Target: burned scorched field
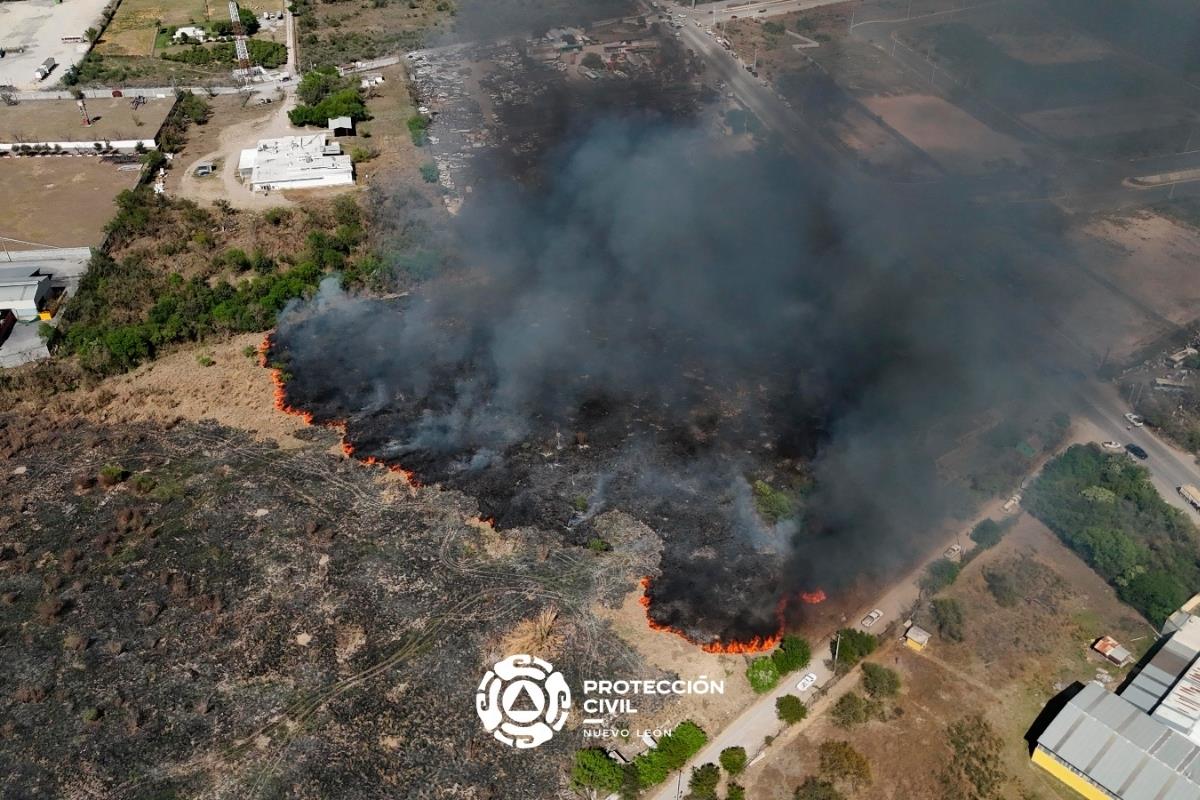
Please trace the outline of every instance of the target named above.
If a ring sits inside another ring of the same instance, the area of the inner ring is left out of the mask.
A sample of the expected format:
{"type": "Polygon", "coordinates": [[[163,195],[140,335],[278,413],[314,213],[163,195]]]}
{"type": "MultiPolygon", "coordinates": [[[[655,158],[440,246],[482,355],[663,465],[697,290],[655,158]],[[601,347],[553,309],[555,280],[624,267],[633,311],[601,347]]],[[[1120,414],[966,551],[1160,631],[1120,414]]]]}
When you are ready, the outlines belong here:
{"type": "Polygon", "coordinates": [[[1048,289],[1014,264],[1028,254],[1009,247],[978,255],[977,237],[1018,242],[1042,254],[1057,247],[1053,229],[1021,214],[981,211],[943,185],[935,195],[890,204],[886,194],[848,191],[781,153],[731,154],[696,126],[622,115],[597,122],[544,150],[536,185],[498,181],[479,187],[456,223],[462,267],[445,272],[400,301],[350,297],[329,281],[312,303],[295,307],[281,319],[269,356],[290,375],[284,401],[321,422],[344,423],[348,450],[411,472],[417,481],[463,490],[501,530],[534,525],[573,547],[608,547],[591,525],[600,511],[619,508],[654,529],[665,540],[662,561],[648,583],[649,619],[713,650],[750,651],[772,646],[783,627],[804,624],[804,598],[833,592],[863,579],[882,580],[916,556],[957,494],[935,465],[965,421],[1014,399],[1035,400],[1047,386],[1031,342],[1048,289]]]}
{"type": "MultiPolygon", "coordinates": [[[[507,531],[502,543],[460,494],[411,490],[388,472],[328,455],[335,434],[314,428],[311,446],[287,452],[247,441],[244,434],[214,426],[134,427],[118,432],[67,419],[0,417],[6,468],[0,482],[0,713],[0,795],[6,797],[211,798],[554,797],[562,779],[555,757],[530,761],[513,749],[489,746],[474,717],[473,695],[483,668],[511,646],[536,646],[571,676],[638,664],[589,613],[594,604],[621,597],[654,559],[655,543],[645,530],[610,516],[606,534],[619,547],[584,557],[537,530],[507,531]],[[536,619],[541,639],[509,640],[536,619]]],[[[547,746],[554,756],[569,752],[568,736],[547,746]]]]}

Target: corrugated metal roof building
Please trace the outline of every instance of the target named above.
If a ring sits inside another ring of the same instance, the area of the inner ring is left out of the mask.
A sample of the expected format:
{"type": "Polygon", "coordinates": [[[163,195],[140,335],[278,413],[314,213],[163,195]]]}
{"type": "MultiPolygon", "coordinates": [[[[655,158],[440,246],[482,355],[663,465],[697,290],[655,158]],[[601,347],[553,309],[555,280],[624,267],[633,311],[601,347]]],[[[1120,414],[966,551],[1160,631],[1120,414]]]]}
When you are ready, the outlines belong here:
{"type": "Polygon", "coordinates": [[[1089,800],[1200,800],[1200,617],[1173,614],[1153,655],[1119,694],[1110,693],[1099,683],[1088,683],[1053,719],[1038,738],[1033,761],[1089,800]]]}
{"type": "Polygon", "coordinates": [[[1200,747],[1119,695],[1112,694],[1099,684],[1089,683],[1075,696],[1038,737],[1034,761],[1090,800],[1197,800],[1200,796],[1200,747]]]}

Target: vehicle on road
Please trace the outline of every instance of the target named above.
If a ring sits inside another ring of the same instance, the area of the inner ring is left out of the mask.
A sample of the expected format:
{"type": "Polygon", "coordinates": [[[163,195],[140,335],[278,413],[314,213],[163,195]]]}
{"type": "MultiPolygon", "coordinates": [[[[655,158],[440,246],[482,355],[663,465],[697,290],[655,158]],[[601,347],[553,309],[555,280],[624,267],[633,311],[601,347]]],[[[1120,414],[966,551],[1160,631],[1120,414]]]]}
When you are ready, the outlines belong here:
{"type": "Polygon", "coordinates": [[[862,619],[860,624],[864,628],[869,628],[875,624],[883,615],[882,609],[874,609],[862,619]]]}
{"type": "Polygon", "coordinates": [[[1200,488],[1190,484],[1188,484],[1177,487],[1177,492],[1195,509],[1200,510],[1200,488]]]}
{"type": "Polygon", "coordinates": [[[810,672],[803,676],[797,685],[797,689],[802,692],[812,687],[815,683],[817,679],[817,674],[810,672]]]}
{"type": "Polygon", "coordinates": [[[1120,442],[1110,440],[1101,443],[1101,447],[1106,450],[1119,451],[1123,450],[1124,446],[1120,442]]]}
{"type": "Polygon", "coordinates": [[[1144,418],[1131,412],[1129,412],[1124,414],[1124,418],[1132,425],[1135,427],[1142,427],[1144,424],[1144,418]]]}
{"type": "Polygon", "coordinates": [[[1148,460],[1148,453],[1138,445],[1130,443],[1125,446],[1126,452],[1140,460],[1148,460]]]}

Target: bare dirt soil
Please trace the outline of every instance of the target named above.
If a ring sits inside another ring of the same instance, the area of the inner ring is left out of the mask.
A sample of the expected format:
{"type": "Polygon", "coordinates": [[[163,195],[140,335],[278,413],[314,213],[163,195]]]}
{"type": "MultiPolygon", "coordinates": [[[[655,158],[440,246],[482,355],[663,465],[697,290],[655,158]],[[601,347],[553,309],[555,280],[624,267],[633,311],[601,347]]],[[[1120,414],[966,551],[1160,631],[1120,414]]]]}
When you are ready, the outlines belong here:
{"type": "Polygon", "coordinates": [[[300,417],[279,412],[273,406],[274,387],[269,370],[261,368],[257,353],[247,356],[247,347],[256,350],[263,341],[262,334],[245,334],[225,341],[187,347],[149,363],[129,373],[108,379],[98,387],[57,395],[50,403],[50,407],[65,414],[78,414],[105,425],[119,426],[148,421],[163,423],[212,421],[247,432],[262,441],[273,441],[285,448],[297,448],[312,436],[298,432],[310,430],[300,417]],[[209,367],[201,365],[199,359],[206,356],[213,362],[209,367]]]}
{"type": "Polygon", "coordinates": [[[899,671],[903,683],[898,716],[886,722],[872,721],[846,731],[825,715],[776,741],[763,761],[750,769],[744,781],[750,797],[766,800],[787,800],[804,777],[817,772],[816,744],[829,739],[846,739],[869,759],[875,782],[854,797],[893,800],[943,800],[945,792],[937,777],[950,753],[945,737],[945,726],[971,713],[982,713],[1005,740],[1001,763],[1009,778],[1004,798],[1071,796],[1030,764],[1023,737],[1046,701],[1070,681],[1102,678],[1115,686],[1124,673],[1089,651],[1089,643],[1101,635],[1111,635],[1136,652],[1143,652],[1155,639],[1154,630],[1120,601],[1103,581],[1036,520],[1023,515],[998,546],[972,561],[946,595],[960,601],[965,615],[965,641],[956,644],[936,636],[926,652],[917,654],[895,642],[870,659],[899,671]],[[1012,608],[997,604],[982,577],[987,570],[1011,573],[1020,579],[1024,594],[1012,608]]]}
{"type": "Polygon", "coordinates": [[[966,112],[938,97],[921,94],[866,98],[864,103],[907,139],[954,172],[978,173],[987,171],[1001,165],[1021,165],[1027,162],[1025,151],[1017,141],[993,130],[966,112]]]}
{"type": "Polygon", "coordinates": [[[0,141],[13,142],[125,140],[154,138],[175,102],[173,97],[159,98],[150,96],[137,110],[132,109],[132,97],[87,99],[87,108],[93,124],[84,127],[77,103],[74,99],[23,101],[0,112],[0,141]]]}
{"type": "Polygon", "coordinates": [[[135,185],[139,175],[138,171],[119,171],[114,164],[104,163],[97,157],[0,157],[0,182],[9,198],[20,198],[20,202],[0,203],[0,237],[5,237],[4,245],[11,249],[33,249],[25,242],[62,247],[82,247],[98,245],[102,241],[104,227],[116,211],[114,199],[119,192],[135,185]]]}
{"type": "Polygon", "coordinates": [[[1193,280],[1195,259],[1200,258],[1200,230],[1156,213],[1143,210],[1129,215],[1104,217],[1085,222],[1073,237],[1078,244],[1078,260],[1100,283],[1080,282],[1080,291],[1087,293],[1084,302],[1074,303],[1067,315],[1066,325],[1081,337],[1091,339],[1091,346],[1118,363],[1180,326],[1195,321],[1200,292],[1193,280]]]}
{"type": "MultiPolygon", "coordinates": [[[[1081,32],[1055,26],[1051,31],[1030,29],[1010,32],[995,32],[988,37],[1002,47],[1007,54],[1026,63],[1044,65],[1096,61],[1112,54],[1111,48],[1103,42],[1081,32]]],[[[1047,23],[1043,18],[1041,25],[1047,23]]]]}

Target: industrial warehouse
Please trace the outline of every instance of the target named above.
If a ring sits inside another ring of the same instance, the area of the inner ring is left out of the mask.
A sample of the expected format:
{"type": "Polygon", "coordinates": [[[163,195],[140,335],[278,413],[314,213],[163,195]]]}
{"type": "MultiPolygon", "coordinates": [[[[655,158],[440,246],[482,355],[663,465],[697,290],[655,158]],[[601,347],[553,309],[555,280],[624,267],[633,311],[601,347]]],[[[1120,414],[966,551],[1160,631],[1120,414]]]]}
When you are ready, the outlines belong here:
{"type": "Polygon", "coordinates": [[[1059,780],[1090,800],[1192,800],[1200,795],[1200,619],[1184,609],[1171,616],[1163,627],[1163,636],[1148,660],[1119,693],[1111,693],[1098,683],[1088,683],[1072,697],[1038,737],[1032,760],[1059,780]]]}
{"type": "Polygon", "coordinates": [[[328,141],[327,134],[323,132],[317,134],[260,140],[255,148],[242,150],[238,166],[238,176],[254,191],[263,191],[351,185],[354,181],[352,161],[349,155],[343,155],[340,143],[328,141]]]}

